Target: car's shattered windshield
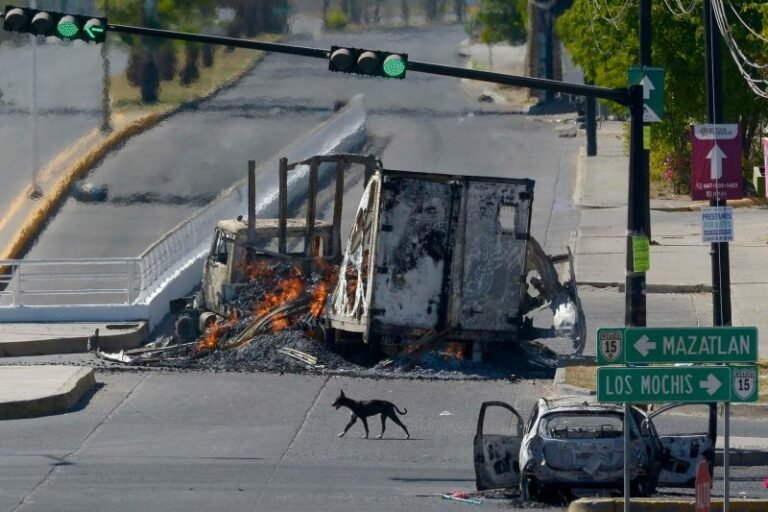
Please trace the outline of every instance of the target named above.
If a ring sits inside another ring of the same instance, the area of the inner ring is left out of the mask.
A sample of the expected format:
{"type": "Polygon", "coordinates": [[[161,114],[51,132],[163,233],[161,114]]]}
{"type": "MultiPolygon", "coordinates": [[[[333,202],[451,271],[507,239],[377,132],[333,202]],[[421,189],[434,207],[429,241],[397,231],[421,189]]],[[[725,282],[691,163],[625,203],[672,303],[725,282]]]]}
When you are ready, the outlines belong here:
{"type": "Polygon", "coordinates": [[[539,431],[542,437],[550,439],[606,439],[619,437],[623,436],[623,418],[620,414],[558,413],[545,416],[540,422],[539,431]]]}

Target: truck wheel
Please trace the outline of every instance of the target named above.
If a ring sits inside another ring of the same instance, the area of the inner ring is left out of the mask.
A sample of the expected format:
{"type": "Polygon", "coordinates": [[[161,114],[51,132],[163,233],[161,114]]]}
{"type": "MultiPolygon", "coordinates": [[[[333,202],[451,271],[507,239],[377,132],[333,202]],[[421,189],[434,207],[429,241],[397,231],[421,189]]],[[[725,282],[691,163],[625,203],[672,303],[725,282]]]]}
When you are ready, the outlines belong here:
{"type": "Polygon", "coordinates": [[[197,324],[197,320],[192,313],[182,313],[177,319],[175,323],[175,335],[180,342],[190,342],[199,338],[200,334],[197,324]]]}

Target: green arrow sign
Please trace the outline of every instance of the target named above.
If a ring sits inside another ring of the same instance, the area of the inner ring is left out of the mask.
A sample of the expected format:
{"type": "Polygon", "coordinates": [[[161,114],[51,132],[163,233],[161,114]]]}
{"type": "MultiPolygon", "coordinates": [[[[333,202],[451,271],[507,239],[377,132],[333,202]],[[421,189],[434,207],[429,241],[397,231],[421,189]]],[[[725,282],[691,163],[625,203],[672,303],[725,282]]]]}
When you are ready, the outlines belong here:
{"type": "Polygon", "coordinates": [[[664,81],[665,73],[664,69],[659,67],[634,66],[629,68],[628,75],[628,81],[629,85],[642,85],[644,98],[644,111],[643,122],[662,122],[664,114],[664,81]]]}
{"type": "Polygon", "coordinates": [[[598,368],[597,379],[597,394],[599,402],[632,403],[669,403],[673,402],[688,403],[715,402],[749,402],[756,401],[758,396],[757,366],[664,366],[635,368],[615,367],[598,368]]]}
{"type": "Polygon", "coordinates": [[[597,333],[597,364],[676,363],[748,363],[757,361],[758,336],[756,327],[692,327],[646,328],[632,327],[628,328],[600,328],[597,333]]]}

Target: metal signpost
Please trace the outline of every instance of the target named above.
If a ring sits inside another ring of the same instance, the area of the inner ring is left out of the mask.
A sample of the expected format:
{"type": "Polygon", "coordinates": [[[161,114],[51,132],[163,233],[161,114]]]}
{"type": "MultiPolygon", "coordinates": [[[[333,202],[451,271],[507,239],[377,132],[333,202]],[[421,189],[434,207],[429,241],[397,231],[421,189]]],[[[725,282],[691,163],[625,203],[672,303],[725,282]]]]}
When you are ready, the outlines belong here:
{"type": "MultiPolygon", "coordinates": [[[[623,403],[625,407],[625,418],[629,413],[629,403],[725,403],[726,407],[732,402],[755,402],[758,397],[758,367],[754,364],[757,360],[758,334],[755,327],[671,327],[663,328],[631,327],[601,328],[597,330],[597,364],[602,365],[624,365],[597,368],[597,397],[600,402],[623,403]]],[[[696,511],[709,510],[709,482],[703,483],[705,477],[697,475],[696,488],[696,511]],[[703,485],[707,487],[704,497],[703,485]]],[[[730,417],[726,415],[724,433],[724,457],[725,507],[728,502],[730,417]]],[[[628,422],[624,420],[624,461],[629,460],[629,443],[628,422]]],[[[629,499],[625,490],[625,510],[629,509],[629,499]]]]}

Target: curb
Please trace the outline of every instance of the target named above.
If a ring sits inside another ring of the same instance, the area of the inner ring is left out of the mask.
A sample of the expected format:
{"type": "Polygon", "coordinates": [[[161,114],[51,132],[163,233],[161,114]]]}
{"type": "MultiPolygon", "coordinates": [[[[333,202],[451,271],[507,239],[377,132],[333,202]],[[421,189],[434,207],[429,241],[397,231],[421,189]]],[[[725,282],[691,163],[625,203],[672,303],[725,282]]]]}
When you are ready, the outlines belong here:
{"type": "MultiPolygon", "coordinates": [[[[702,284],[685,284],[681,285],[665,284],[646,284],[645,293],[658,294],[698,293],[712,293],[712,285],[702,284]]],[[[622,282],[608,282],[586,281],[578,281],[577,286],[589,286],[597,288],[617,288],[619,292],[623,292],[625,287],[626,283],[622,282]]]]}
{"type": "Polygon", "coordinates": [[[114,149],[124,143],[129,139],[146,131],[179,112],[193,107],[198,104],[209,99],[224,90],[234,85],[255,68],[266,57],[266,52],[262,52],[238,74],[222,83],[202,96],[182,103],[167,110],[142,115],[124,127],[114,132],[101,143],[92,148],[86,155],[65,171],[50,193],[46,195],[42,203],[29,214],[14,238],[8,243],[0,256],[0,259],[20,259],[35,239],[39,236],[52,213],[56,212],[68,197],[68,192],[75,181],[83,178],[114,149]]]}
{"type": "MultiPolygon", "coordinates": [[[[695,503],[693,499],[632,498],[631,503],[632,512],[695,512],[695,503]]],[[[571,512],[623,512],[623,498],[612,498],[590,499],[582,498],[571,503],[567,510],[571,512]]],[[[768,500],[757,500],[729,499],[729,512],[760,512],[768,509],[768,500]]],[[[714,512],[721,512],[723,508],[723,499],[712,499],[709,511],[714,512]]]]}
{"type": "Polygon", "coordinates": [[[96,384],[93,368],[81,367],[58,388],[58,393],[34,399],[0,403],[0,420],[29,418],[60,413],[70,409],[78,403],[84,394],[96,384]]]}
{"type": "MultiPolygon", "coordinates": [[[[15,357],[62,354],[67,353],[88,353],[88,341],[91,335],[82,335],[69,337],[53,336],[46,338],[7,342],[0,342],[0,357],[15,357]]],[[[106,324],[106,332],[101,329],[97,347],[109,351],[116,351],[140,347],[148,335],[148,328],[146,322],[139,322],[132,324],[121,325],[117,324],[106,324]],[[120,331],[110,334],[109,330],[120,331]]]]}
{"type": "MultiPolygon", "coordinates": [[[[700,202],[696,202],[688,205],[682,206],[667,207],[661,206],[651,207],[652,210],[668,212],[690,212],[699,211],[704,207],[709,207],[709,202],[702,201],[700,202]]],[[[726,205],[735,208],[743,208],[768,205],[768,198],[753,197],[729,201],[728,201],[726,205]]]]}

